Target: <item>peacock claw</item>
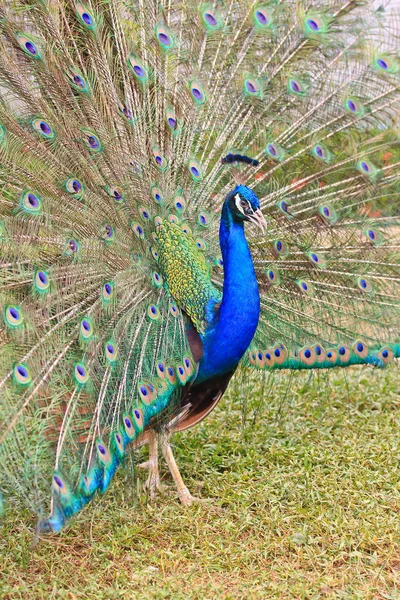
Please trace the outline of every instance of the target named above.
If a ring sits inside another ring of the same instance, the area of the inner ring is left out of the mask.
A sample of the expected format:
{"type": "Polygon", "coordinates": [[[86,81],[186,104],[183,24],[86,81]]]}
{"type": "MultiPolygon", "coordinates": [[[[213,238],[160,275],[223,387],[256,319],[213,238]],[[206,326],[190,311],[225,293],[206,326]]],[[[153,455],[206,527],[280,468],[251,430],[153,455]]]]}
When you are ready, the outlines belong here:
{"type": "Polygon", "coordinates": [[[203,503],[212,502],[213,500],[199,498],[192,495],[184,483],[173,455],[172,450],[167,438],[163,437],[161,443],[162,452],[166,461],[177,488],[178,496],[179,499],[183,505],[188,507],[195,503],[203,503]]]}
{"type": "Polygon", "coordinates": [[[206,498],[200,498],[192,495],[188,489],[188,488],[184,487],[182,490],[178,490],[178,496],[182,504],[186,507],[188,507],[195,503],[198,503],[205,504],[214,502],[214,499],[206,498]]]}

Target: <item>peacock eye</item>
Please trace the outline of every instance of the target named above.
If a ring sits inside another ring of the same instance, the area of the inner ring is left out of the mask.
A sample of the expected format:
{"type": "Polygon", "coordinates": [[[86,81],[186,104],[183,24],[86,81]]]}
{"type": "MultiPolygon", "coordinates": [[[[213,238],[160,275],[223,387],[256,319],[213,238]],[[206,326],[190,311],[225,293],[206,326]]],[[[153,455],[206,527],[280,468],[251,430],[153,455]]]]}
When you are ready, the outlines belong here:
{"type": "Polygon", "coordinates": [[[248,204],[246,200],[242,199],[241,199],[240,203],[243,208],[247,207],[247,203],[248,204]]]}

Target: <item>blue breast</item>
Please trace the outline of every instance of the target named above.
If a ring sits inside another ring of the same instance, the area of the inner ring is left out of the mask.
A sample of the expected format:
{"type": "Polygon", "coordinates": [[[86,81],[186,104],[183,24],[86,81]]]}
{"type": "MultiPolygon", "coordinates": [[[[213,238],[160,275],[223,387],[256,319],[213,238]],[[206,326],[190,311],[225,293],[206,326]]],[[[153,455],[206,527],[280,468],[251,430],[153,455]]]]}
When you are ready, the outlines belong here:
{"type": "Polygon", "coordinates": [[[203,344],[203,356],[200,362],[196,383],[234,370],[253,339],[258,323],[260,312],[260,300],[257,280],[250,252],[244,233],[244,225],[233,220],[226,202],[223,208],[220,229],[220,242],[224,266],[224,274],[223,297],[220,307],[205,333],[201,337],[203,344]]]}

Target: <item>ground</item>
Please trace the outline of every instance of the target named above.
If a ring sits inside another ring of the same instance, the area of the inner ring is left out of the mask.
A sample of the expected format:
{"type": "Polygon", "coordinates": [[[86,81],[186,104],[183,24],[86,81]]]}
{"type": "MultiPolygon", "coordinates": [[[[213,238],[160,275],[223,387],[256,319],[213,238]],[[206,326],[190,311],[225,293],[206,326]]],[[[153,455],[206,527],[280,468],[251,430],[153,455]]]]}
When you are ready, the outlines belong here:
{"type": "MultiPolygon", "coordinates": [[[[139,485],[133,484],[127,468],[119,473],[109,491],[75,518],[64,533],[43,537],[35,545],[31,525],[20,518],[13,526],[9,514],[0,528],[0,599],[159,599],[188,600],[289,598],[400,599],[400,508],[399,437],[400,423],[399,370],[397,366],[381,371],[364,368],[332,373],[313,380],[306,374],[292,376],[288,390],[288,376],[282,373],[272,386],[267,380],[262,386],[254,380],[240,386],[241,392],[230,391],[210,417],[199,426],[174,438],[175,453],[190,490],[204,497],[214,497],[214,503],[182,508],[174,496],[163,495],[151,506],[139,485]]],[[[141,483],[147,474],[139,472],[141,483]]],[[[170,485],[167,473],[163,480],[170,485]]],[[[135,460],[144,459],[142,452],[135,460]]]]}

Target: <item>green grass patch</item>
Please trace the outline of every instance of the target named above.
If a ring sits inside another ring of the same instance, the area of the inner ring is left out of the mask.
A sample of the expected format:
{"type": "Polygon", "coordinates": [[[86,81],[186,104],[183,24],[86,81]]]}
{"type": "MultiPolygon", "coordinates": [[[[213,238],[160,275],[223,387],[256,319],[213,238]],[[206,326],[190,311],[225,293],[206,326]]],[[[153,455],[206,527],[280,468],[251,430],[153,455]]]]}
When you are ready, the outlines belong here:
{"type": "MultiPolygon", "coordinates": [[[[330,373],[311,379],[308,374],[291,374],[289,391],[287,374],[276,374],[273,381],[258,382],[256,375],[233,386],[214,412],[199,427],[174,437],[175,455],[191,492],[216,501],[185,508],[179,504],[163,464],[164,482],[170,491],[151,504],[127,468],[121,469],[106,496],[90,504],[61,534],[43,536],[35,546],[31,522],[8,514],[0,528],[0,596],[3,600],[64,598],[69,600],[134,598],[145,599],[285,598],[400,599],[400,520],[399,443],[400,419],[399,372],[397,365],[382,371],[366,368],[330,373]]],[[[133,458],[143,460],[144,452],[139,450],[133,458]]],[[[138,472],[142,483],[147,473],[138,472]]]]}

